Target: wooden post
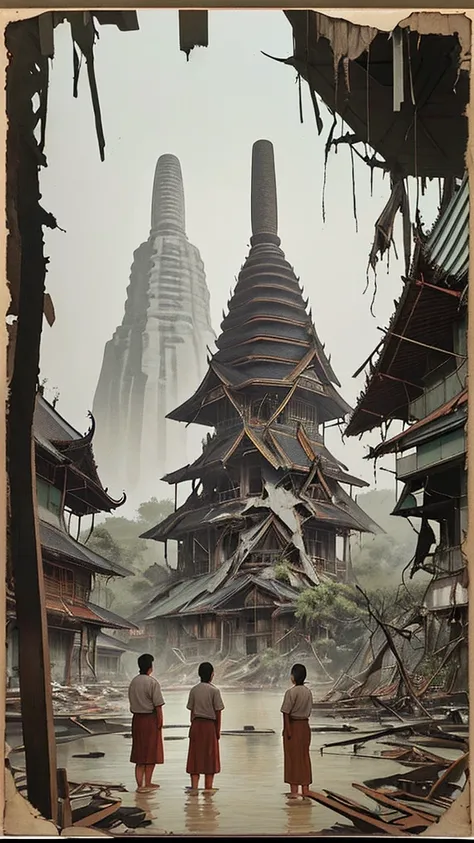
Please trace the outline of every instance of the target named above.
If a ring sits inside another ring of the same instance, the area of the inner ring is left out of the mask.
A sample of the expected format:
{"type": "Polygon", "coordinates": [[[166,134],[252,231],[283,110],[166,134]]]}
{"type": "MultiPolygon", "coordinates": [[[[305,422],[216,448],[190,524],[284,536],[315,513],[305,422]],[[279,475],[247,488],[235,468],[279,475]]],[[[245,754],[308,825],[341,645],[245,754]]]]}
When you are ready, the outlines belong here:
{"type": "Polygon", "coordinates": [[[37,18],[10,24],[6,31],[6,44],[11,58],[7,72],[7,204],[9,235],[7,249],[7,268],[9,284],[13,286],[17,317],[16,341],[7,420],[7,452],[9,487],[9,549],[15,586],[16,613],[19,636],[19,673],[28,794],[30,802],[48,819],[57,820],[56,754],[52,704],[49,650],[44,593],[43,571],[36,505],[34,440],[32,431],[39,367],[39,355],[42,326],[46,263],[43,250],[43,225],[47,216],[40,205],[37,150],[31,145],[28,119],[33,117],[32,94],[40,71],[34,63],[29,44],[39,42],[37,18]],[[25,78],[32,82],[25,86],[25,78]]]}
{"type": "Polygon", "coordinates": [[[73,653],[74,649],[75,632],[73,631],[71,635],[69,635],[69,640],[67,646],[65,673],[64,681],[66,686],[71,685],[73,653]]]}
{"type": "Polygon", "coordinates": [[[345,566],[344,573],[344,581],[347,583],[349,580],[349,555],[348,551],[349,539],[347,532],[345,532],[343,538],[343,561],[345,566]]]}

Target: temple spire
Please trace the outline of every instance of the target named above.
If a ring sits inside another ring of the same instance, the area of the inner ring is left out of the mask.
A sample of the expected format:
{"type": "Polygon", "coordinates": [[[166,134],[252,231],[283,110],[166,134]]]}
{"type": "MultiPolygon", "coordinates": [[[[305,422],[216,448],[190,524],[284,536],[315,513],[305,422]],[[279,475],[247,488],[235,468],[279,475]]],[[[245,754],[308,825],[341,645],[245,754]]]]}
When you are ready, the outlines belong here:
{"type": "Polygon", "coordinates": [[[280,241],[278,237],[278,216],[276,182],[273,144],[267,140],[259,140],[254,143],[252,151],[251,202],[252,245],[262,242],[271,242],[279,245],[280,241]]]}
{"type": "Polygon", "coordinates": [[[151,218],[151,233],[163,233],[167,231],[176,231],[185,232],[185,213],[183,181],[181,167],[179,160],[175,155],[165,154],[159,157],[156,167],[153,186],[151,218]]]}

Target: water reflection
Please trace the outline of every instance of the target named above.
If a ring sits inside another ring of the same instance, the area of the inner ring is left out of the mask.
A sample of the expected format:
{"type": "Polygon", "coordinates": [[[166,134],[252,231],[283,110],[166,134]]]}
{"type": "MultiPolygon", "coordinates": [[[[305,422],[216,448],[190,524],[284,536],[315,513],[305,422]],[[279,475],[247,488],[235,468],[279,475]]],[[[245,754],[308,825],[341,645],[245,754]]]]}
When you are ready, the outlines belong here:
{"type": "Polygon", "coordinates": [[[199,791],[198,793],[188,793],[186,799],[184,807],[186,829],[191,833],[204,834],[208,833],[213,834],[219,831],[218,822],[219,812],[216,807],[213,793],[199,791]]]}
{"type": "Polygon", "coordinates": [[[299,799],[297,800],[288,800],[285,807],[286,819],[286,833],[294,835],[302,835],[307,834],[308,828],[312,828],[312,815],[313,803],[308,799],[299,799]]]}
{"type": "MultiPolygon", "coordinates": [[[[135,794],[134,766],[130,762],[130,738],[111,734],[58,745],[58,766],[67,768],[70,781],[123,783],[130,792],[118,794],[124,806],[140,806],[153,824],[139,832],[147,836],[159,833],[218,835],[223,834],[287,834],[305,835],[331,826],[338,818],[333,812],[315,803],[297,800],[288,803],[285,793],[288,789],[283,780],[283,761],[280,711],[281,691],[225,692],[224,729],[240,729],[248,723],[257,729],[275,729],[275,734],[223,735],[221,739],[221,758],[222,772],[215,777],[216,792],[191,795],[185,790],[190,781],[186,771],[188,740],[167,740],[165,744],[165,763],[156,768],[154,780],[162,786],[151,794],[135,794]],[[104,757],[96,759],[77,758],[73,755],[94,751],[105,752],[104,757]]],[[[352,755],[350,750],[320,757],[319,747],[328,740],[327,735],[312,734],[311,754],[313,773],[313,788],[333,790],[350,798],[355,798],[352,782],[400,772],[405,768],[388,759],[373,760],[352,755]]],[[[165,723],[184,723],[187,691],[166,692],[165,723]]],[[[188,729],[168,729],[166,736],[182,736],[188,729]]],[[[24,766],[24,756],[11,758],[16,766],[24,766]]]]}

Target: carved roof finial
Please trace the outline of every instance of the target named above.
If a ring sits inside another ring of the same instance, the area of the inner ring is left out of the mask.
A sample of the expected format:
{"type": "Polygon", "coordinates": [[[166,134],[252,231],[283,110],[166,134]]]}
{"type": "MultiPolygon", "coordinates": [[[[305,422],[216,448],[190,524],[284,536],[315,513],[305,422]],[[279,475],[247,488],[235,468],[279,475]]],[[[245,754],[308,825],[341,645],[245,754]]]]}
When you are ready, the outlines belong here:
{"type": "Polygon", "coordinates": [[[185,233],[185,210],[183,181],[180,160],[173,154],[163,154],[158,160],[155,171],[152,198],[151,223],[151,232],[178,230],[185,233]]]}
{"type": "Polygon", "coordinates": [[[278,217],[276,183],[274,156],[273,144],[267,140],[259,140],[254,143],[252,151],[251,205],[252,236],[251,240],[252,246],[258,242],[271,242],[279,244],[278,231],[278,217]]]}

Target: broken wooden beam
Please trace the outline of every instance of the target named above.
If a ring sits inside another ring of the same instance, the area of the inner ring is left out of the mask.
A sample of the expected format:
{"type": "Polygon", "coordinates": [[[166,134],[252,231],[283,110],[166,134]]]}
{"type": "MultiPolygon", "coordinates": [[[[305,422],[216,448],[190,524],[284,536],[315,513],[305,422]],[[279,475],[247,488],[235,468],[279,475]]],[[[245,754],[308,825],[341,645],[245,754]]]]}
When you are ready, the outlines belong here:
{"type": "Polygon", "coordinates": [[[121,806],[121,800],[107,800],[100,797],[92,799],[90,803],[86,806],[73,811],[72,818],[73,825],[79,827],[91,827],[117,811],[121,806]]]}
{"type": "Polygon", "coordinates": [[[7,145],[7,207],[10,211],[7,256],[7,272],[10,285],[15,277],[20,286],[15,291],[18,303],[16,339],[7,418],[7,457],[9,492],[9,557],[14,578],[16,614],[19,637],[19,674],[29,802],[47,819],[57,820],[56,752],[50,679],[50,664],[41,549],[37,515],[33,423],[39,367],[40,343],[43,322],[46,264],[43,247],[43,225],[48,224],[48,217],[40,206],[39,169],[40,155],[26,127],[36,123],[32,96],[24,82],[34,74],[44,75],[45,67],[39,48],[38,16],[29,20],[17,21],[7,26],[5,38],[9,61],[7,69],[7,114],[8,122],[7,145]],[[15,214],[17,235],[12,234],[15,214]]]}
{"type": "Polygon", "coordinates": [[[400,828],[382,820],[378,816],[362,806],[356,808],[351,805],[347,804],[347,799],[332,793],[331,797],[319,792],[309,791],[307,796],[311,799],[343,816],[347,819],[350,819],[355,827],[366,833],[383,832],[390,835],[397,836],[404,836],[405,832],[400,828]]]}
{"type": "Polygon", "coordinates": [[[370,788],[358,783],[353,783],[353,787],[358,790],[378,804],[398,812],[416,816],[431,823],[436,821],[436,817],[423,811],[422,809],[414,809],[405,803],[395,799],[386,792],[379,790],[370,788]]]}

